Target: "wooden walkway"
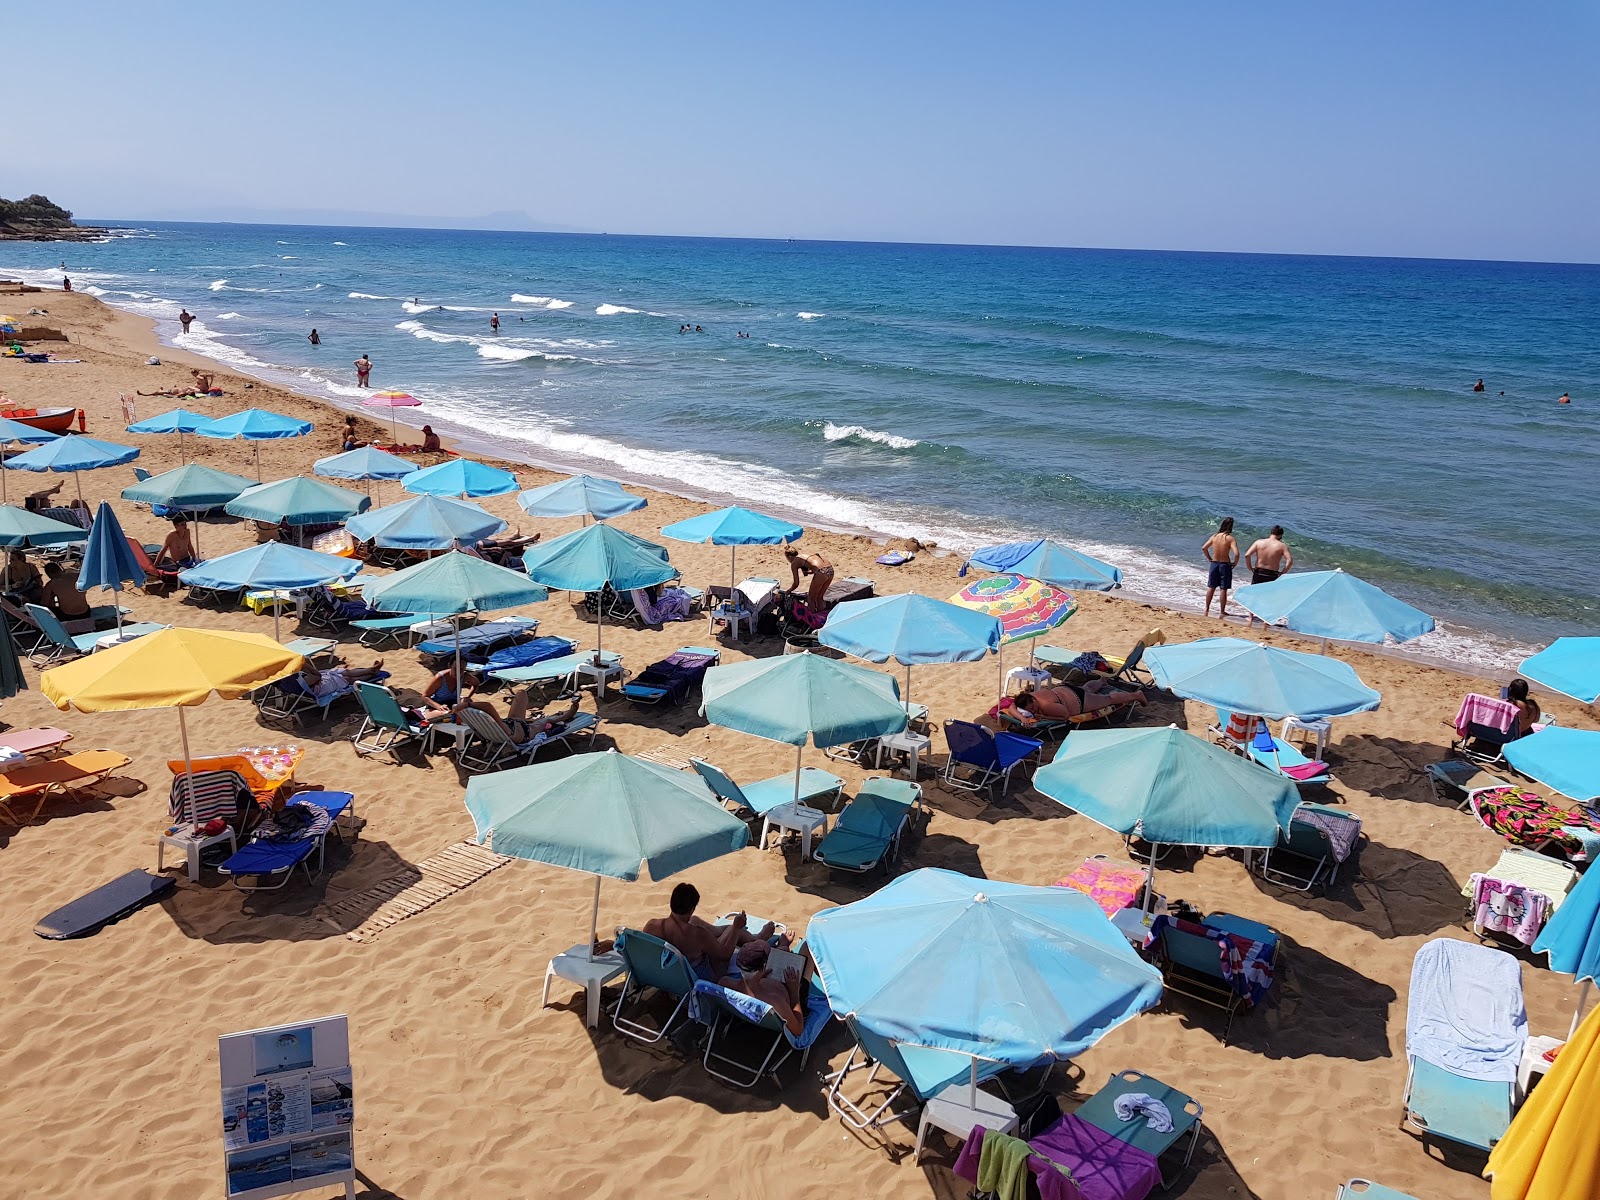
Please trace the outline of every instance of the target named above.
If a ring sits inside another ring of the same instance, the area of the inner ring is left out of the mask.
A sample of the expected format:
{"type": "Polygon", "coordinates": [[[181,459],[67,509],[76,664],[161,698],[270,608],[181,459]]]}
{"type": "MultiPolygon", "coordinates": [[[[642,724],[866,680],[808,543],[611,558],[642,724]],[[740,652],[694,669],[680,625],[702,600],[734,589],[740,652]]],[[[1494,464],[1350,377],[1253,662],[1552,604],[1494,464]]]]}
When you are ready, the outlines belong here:
{"type": "Polygon", "coordinates": [[[383,930],[431,907],[513,860],[470,842],[463,842],[448,847],[444,851],[373,887],[328,906],[319,916],[353,941],[370,942],[383,930]]]}

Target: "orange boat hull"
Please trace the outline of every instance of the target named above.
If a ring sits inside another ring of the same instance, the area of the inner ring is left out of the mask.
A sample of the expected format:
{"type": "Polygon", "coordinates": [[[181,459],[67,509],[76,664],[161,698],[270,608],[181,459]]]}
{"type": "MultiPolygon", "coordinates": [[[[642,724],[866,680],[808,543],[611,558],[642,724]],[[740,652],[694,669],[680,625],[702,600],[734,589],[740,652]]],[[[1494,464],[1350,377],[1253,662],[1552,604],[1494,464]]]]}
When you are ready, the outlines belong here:
{"type": "Polygon", "coordinates": [[[39,409],[29,408],[0,408],[0,417],[5,417],[41,430],[56,433],[65,433],[70,431],[77,414],[77,409],[69,407],[39,409]]]}

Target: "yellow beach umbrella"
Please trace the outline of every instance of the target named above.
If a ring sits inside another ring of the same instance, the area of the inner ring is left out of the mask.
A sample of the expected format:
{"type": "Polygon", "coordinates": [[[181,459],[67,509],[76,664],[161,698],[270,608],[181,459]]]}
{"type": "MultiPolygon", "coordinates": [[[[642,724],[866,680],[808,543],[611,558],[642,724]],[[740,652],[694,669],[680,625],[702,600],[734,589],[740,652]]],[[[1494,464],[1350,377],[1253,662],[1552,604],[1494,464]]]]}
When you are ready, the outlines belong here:
{"type": "Polygon", "coordinates": [[[178,709],[181,741],[188,774],[193,772],[184,709],[211,698],[236,699],[258,686],[284,677],[299,669],[304,659],[262,634],[207,631],[189,628],[168,628],[44,672],[40,679],[40,690],[58,709],[91,712],[163,708],[178,709]]]}
{"type": "Polygon", "coordinates": [[[1600,1196],[1600,1140],[1595,1133],[1595,1114],[1600,1105],[1600,1009],[1595,1008],[1561,1050],[1551,1068],[1520,1109],[1504,1136],[1491,1152],[1484,1174],[1492,1180],[1491,1200],[1553,1200],[1600,1196]]]}

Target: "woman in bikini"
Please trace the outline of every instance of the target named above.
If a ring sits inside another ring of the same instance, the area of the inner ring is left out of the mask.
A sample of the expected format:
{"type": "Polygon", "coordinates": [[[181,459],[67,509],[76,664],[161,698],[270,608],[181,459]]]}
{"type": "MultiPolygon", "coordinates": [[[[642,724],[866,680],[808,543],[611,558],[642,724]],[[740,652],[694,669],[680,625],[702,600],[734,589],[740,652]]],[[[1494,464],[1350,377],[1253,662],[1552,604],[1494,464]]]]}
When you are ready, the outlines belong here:
{"type": "Polygon", "coordinates": [[[810,576],[807,605],[815,614],[824,611],[824,597],[834,578],[834,569],[831,563],[819,553],[803,555],[792,545],[783,551],[792,573],[791,591],[798,591],[802,573],[810,576]]]}
{"type": "Polygon", "coordinates": [[[1089,677],[1080,672],[1071,672],[1067,681],[1060,685],[1025,688],[1012,699],[1023,722],[1040,719],[1063,720],[1122,705],[1147,703],[1147,698],[1142,690],[1119,690],[1103,679],[1089,677]]]}

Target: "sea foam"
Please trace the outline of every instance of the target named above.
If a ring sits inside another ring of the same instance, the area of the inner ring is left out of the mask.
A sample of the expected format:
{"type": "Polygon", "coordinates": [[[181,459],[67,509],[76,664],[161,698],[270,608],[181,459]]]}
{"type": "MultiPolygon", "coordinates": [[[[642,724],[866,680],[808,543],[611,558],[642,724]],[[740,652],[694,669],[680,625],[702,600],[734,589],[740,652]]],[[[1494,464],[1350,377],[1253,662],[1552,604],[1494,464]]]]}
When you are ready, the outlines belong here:
{"type": "Polygon", "coordinates": [[[641,310],[625,306],[610,304],[602,304],[596,308],[595,313],[600,316],[623,314],[639,314],[641,310]]]}
{"type": "Polygon", "coordinates": [[[920,444],[918,440],[868,428],[858,425],[839,425],[828,421],[824,426],[823,437],[830,442],[853,440],[878,444],[897,450],[910,449],[920,444]]]}

